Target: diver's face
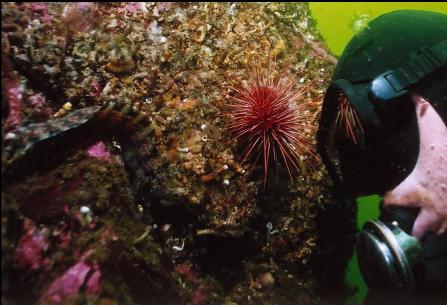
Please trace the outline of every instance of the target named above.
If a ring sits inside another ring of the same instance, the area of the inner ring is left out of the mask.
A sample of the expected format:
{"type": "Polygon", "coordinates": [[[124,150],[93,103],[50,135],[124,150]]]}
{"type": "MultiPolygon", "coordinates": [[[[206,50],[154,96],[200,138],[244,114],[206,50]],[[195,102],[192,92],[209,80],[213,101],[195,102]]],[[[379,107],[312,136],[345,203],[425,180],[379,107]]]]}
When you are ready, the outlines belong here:
{"type": "Polygon", "coordinates": [[[384,195],[384,205],[395,205],[411,207],[420,207],[420,212],[414,224],[412,234],[416,237],[420,239],[428,232],[432,231],[439,234],[443,232],[447,229],[447,127],[430,103],[420,96],[414,95],[412,99],[415,104],[417,116],[420,139],[419,154],[415,167],[409,176],[395,188],[384,195]]]}

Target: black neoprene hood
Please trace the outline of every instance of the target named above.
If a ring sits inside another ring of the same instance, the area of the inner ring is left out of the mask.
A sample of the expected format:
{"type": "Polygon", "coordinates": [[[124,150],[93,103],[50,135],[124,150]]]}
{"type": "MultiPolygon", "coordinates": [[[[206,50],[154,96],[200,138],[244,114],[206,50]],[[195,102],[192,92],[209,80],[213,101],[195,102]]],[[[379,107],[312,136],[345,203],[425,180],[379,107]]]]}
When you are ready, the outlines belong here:
{"type": "Polygon", "coordinates": [[[411,10],[401,10],[382,15],[371,21],[365,29],[351,39],[340,58],[334,72],[333,78],[325,96],[317,139],[319,152],[331,175],[351,195],[365,195],[385,192],[393,188],[409,174],[416,163],[419,147],[418,125],[411,93],[419,94],[429,101],[447,125],[447,15],[435,12],[411,10]],[[346,109],[342,102],[343,97],[358,118],[353,120],[349,126],[339,121],[340,114],[346,109]],[[339,137],[349,129],[350,137],[339,137]],[[353,133],[362,135],[354,140],[353,133]],[[356,120],[360,123],[354,124],[356,120]]]}
{"type": "MultiPolygon", "coordinates": [[[[388,70],[401,67],[424,46],[430,47],[447,39],[447,15],[437,12],[413,10],[400,10],[385,14],[371,21],[365,29],[351,40],[340,57],[333,76],[333,81],[344,78],[352,83],[371,81],[378,75],[388,70]]],[[[430,101],[447,124],[447,77],[445,73],[441,77],[437,77],[434,81],[428,81],[418,87],[418,92],[430,101]]]]}

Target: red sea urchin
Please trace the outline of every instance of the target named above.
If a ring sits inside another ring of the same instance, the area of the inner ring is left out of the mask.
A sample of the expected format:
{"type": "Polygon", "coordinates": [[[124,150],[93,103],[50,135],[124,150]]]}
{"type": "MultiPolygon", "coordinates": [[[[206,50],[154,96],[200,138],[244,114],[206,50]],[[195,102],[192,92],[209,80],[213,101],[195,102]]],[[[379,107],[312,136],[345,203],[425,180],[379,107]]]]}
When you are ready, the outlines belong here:
{"type": "Polygon", "coordinates": [[[304,97],[308,90],[309,85],[302,85],[301,89],[297,88],[299,83],[297,75],[290,75],[286,74],[275,78],[269,73],[265,74],[257,64],[253,76],[247,81],[243,81],[238,88],[233,88],[235,95],[231,97],[230,110],[231,122],[228,127],[233,133],[236,139],[242,139],[246,145],[243,155],[242,163],[253,153],[257,153],[255,164],[262,153],[264,161],[264,186],[267,178],[268,168],[271,154],[276,167],[278,163],[278,154],[280,154],[291,178],[293,169],[298,170],[303,162],[310,157],[315,157],[313,145],[307,134],[311,131],[315,130],[315,126],[311,123],[314,119],[314,114],[312,110],[316,108],[314,101],[304,97]]]}

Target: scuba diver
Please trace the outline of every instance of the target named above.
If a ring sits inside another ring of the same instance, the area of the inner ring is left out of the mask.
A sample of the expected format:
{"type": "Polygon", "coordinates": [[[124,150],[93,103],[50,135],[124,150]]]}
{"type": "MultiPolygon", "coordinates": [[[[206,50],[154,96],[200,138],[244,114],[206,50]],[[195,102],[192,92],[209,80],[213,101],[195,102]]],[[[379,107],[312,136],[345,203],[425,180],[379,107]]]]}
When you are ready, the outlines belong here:
{"type": "Polygon", "coordinates": [[[341,196],[352,198],[365,195],[378,194],[382,196],[379,219],[367,221],[357,237],[357,254],[361,271],[370,291],[364,304],[447,304],[447,15],[428,11],[402,10],[383,15],[371,21],[361,33],[352,38],[338,61],[331,83],[325,95],[317,139],[319,152],[341,196]]]}

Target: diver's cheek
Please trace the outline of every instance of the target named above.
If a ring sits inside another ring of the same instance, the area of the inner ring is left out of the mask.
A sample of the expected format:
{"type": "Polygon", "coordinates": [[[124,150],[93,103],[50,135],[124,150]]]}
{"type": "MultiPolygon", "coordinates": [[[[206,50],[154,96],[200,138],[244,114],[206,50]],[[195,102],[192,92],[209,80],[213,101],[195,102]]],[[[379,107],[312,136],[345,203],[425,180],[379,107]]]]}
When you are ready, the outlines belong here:
{"type": "Polygon", "coordinates": [[[432,209],[426,208],[422,208],[417,217],[412,230],[412,235],[419,239],[421,239],[425,234],[429,232],[442,233],[442,227],[447,225],[447,222],[442,220],[442,216],[436,212],[437,211],[432,209]]]}
{"type": "Polygon", "coordinates": [[[447,127],[432,106],[426,100],[419,96],[413,96],[417,115],[420,139],[419,155],[415,167],[408,177],[400,184],[396,188],[385,194],[384,199],[384,205],[393,205],[407,207],[420,207],[421,209],[413,228],[413,235],[419,238],[423,237],[427,232],[432,231],[439,234],[446,230],[447,224],[447,127]]]}
{"type": "Polygon", "coordinates": [[[429,197],[427,190],[420,185],[414,175],[410,175],[401,183],[397,187],[390,191],[385,194],[383,201],[385,205],[391,205],[409,207],[420,207],[423,202],[431,201],[429,197]]]}

